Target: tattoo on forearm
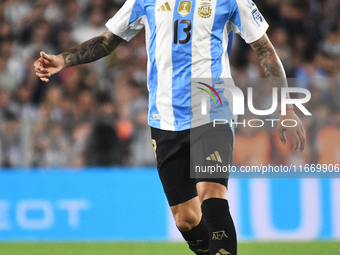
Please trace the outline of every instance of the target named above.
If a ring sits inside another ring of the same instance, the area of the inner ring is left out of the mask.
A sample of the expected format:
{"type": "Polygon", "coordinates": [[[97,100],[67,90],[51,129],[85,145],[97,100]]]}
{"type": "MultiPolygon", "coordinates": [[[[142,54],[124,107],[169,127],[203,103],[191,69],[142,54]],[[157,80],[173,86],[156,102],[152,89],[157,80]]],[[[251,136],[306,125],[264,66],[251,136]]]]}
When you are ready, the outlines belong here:
{"type": "Polygon", "coordinates": [[[67,52],[61,54],[65,62],[65,68],[70,67],[76,65],[83,64],[95,61],[110,54],[119,44],[122,40],[121,38],[115,35],[108,30],[106,32],[99,36],[91,39],[87,41],[75,48],[67,52]]]}
{"type": "Polygon", "coordinates": [[[287,83],[284,69],[276,53],[275,52],[273,47],[269,41],[266,35],[250,45],[257,54],[260,64],[264,71],[266,77],[270,79],[271,82],[274,87],[287,87],[287,83]]]}

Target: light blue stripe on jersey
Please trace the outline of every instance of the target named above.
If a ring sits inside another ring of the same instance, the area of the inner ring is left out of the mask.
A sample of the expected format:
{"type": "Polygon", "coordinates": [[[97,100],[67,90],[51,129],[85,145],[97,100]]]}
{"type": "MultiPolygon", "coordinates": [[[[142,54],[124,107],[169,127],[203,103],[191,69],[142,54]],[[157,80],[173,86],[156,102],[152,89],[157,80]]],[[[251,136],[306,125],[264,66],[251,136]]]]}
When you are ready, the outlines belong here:
{"type": "Polygon", "coordinates": [[[141,5],[140,0],[135,0],[134,6],[133,6],[130,17],[129,21],[129,25],[134,22],[141,17],[144,16],[144,11],[141,5]]]}
{"type": "Polygon", "coordinates": [[[240,32],[241,30],[241,19],[238,6],[236,2],[236,0],[234,0],[232,1],[236,3],[234,4],[230,14],[229,20],[235,25],[236,25],[240,32]]]}
{"type": "MultiPolygon", "coordinates": [[[[216,10],[214,19],[214,23],[212,28],[212,32],[211,43],[211,57],[216,60],[211,63],[211,72],[212,78],[220,78],[222,71],[223,66],[222,65],[222,56],[224,52],[223,45],[223,34],[226,23],[229,19],[241,30],[240,17],[238,11],[238,6],[236,0],[232,0],[228,1],[224,0],[217,0],[216,5],[216,10]],[[230,10],[226,10],[226,6],[228,6],[230,10]]],[[[231,47],[233,34],[231,31],[229,34],[228,54],[230,54],[231,47]]]]}
{"type": "Polygon", "coordinates": [[[217,0],[216,4],[216,8],[213,27],[212,27],[211,46],[211,56],[212,60],[211,67],[211,72],[212,78],[220,78],[221,73],[223,68],[222,63],[222,56],[224,52],[223,45],[223,34],[226,23],[228,19],[228,16],[226,12],[226,8],[224,7],[228,6],[228,4],[225,0],[217,0]]]}
{"type": "Polygon", "coordinates": [[[233,42],[234,32],[232,31],[230,31],[228,37],[228,45],[227,50],[229,58],[230,56],[233,42]]]}
{"type": "MultiPolygon", "coordinates": [[[[174,123],[175,131],[189,129],[190,127],[190,116],[191,76],[192,54],[192,39],[193,23],[193,19],[195,8],[195,1],[191,1],[191,8],[190,13],[183,17],[178,13],[178,7],[180,2],[181,1],[177,0],[175,5],[174,12],[173,21],[178,20],[177,44],[173,43],[172,46],[173,77],[172,101],[174,106],[174,123]],[[186,34],[183,30],[183,28],[188,27],[186,23],[181,24],[181,20],[190,20],[191,25],[190,36],[190,40],[184,44],[180,44],[178,40],[183,40],[186,38],[186,34]]],[[[174,33],[174,28],[172,32],[174,33]]]]}
{"type": "Polygon", "coordinates": [[[154,118],[154,116],[159,114],[156,106],[156,102],[158,83],[158,72],[156,62],[156,35],[155,31],[156,31],[155,8],[155,4],[156,0],[150,0],[154,2],[147,7],[153,10],[147,13],[151,13],[147,18],[150,30],[150,35],[155,35],[149,39],[149,43],[150,43],[148,51],[149,53],[149,62],[150,62],[148,79],[149,91],[149,103],[148,122],[150,126],[160,129],[160,119],[154,118]]]}
{"type": "MultiPolygon", "coordinates": [[[[216,87],[214,85],[223,82],[223,81],[219,79],[223,70],[222,59],[224,51],[223,44],[223,33],[227,22],[235,6],[233,5],[237,5],[236,0],[229,1],[223,0],[217,0],[216,4],[216,8],[213,27],[212,26],[212,31],[211,44],[211,57],[215,60],[211,64],[212,87],[216,87]],[[226,6],[229,6],[229,10],[226,10],[226,6]]],[[[231,111],[229,106],[229,102],[223,95],[224,89],[219,88],[215,88],[218,94],[220,95],[222,103],[222,112],[219,104],[215,104],[211,98],[210,103],[211,107],[210,112],[210,120],[213,122],[214,119],[225,119],[229,121],[233,120],[233,115],[231,111]]],[[[228,45],[227,50],[229,50],[229,46],[232,42],[231,40],[228,45]]]]}

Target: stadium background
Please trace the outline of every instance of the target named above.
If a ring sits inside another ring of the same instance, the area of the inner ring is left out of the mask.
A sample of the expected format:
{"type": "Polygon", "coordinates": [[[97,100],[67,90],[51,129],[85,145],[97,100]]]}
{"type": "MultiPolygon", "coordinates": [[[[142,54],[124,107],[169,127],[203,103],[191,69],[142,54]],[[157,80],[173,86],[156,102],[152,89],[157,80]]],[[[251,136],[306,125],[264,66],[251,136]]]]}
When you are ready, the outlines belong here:
{"type": "MultiPolygon", "coordinates": [[[[122,2],[101,0],[31,0],[3,0],[0,5],[0,241],[43,240],[181,240],[170,215],[155,169],[155,163],[147,120],[146,57],[144,34],[140,33],[129,44],[124,43],[110,56],[94,63],[67,69],[52,77],[47,85],[35,77],[32,66],[42,49],[48,53],[59,53],[105,31],[104,23],[117,11],[122,2]]],[[[290,1],[267,0],[255,2],[270,25],[268,33],[287,71],[287,76],[300,80],[293,86],[301,86],[311,91],[312,98],[306,106],[313,114],[313,118],[301,117],[307,132],[308,141],[305,153],[294,153],[290,140],[284,148],[280,143],[274,130],[267,127],[253,129],[237,127],[234,160],[235,165],[324,163],[335,164],[340,162],[340,5],[339,1],[326,0],[290,1]]],[[[240,240],[340,240],[340,183],[338,179],[231,179],[229,197],[240,240]]],[[[255,53],[236,35],[231,55],[232,77],[252,79],[264,77],[255,53]]],[[[257,89],[257,95],[254,99],[256,108],[267,109],[266,95],[270,95],[271,85],[265,84],[257,89]]]]}

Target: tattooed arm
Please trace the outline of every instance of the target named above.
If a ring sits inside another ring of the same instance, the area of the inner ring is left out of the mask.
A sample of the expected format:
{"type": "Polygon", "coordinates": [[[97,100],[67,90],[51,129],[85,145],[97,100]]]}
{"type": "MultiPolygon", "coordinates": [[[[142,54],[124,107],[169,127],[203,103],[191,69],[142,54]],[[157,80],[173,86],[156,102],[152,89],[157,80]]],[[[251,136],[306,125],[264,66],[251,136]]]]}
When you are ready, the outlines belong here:
{"type": "MultiPolygon", "coordinates": [[[[272,85],[277,88],[288,87],[286,76],[282,63],[277,55],[273,46],[268,38],[266,34],[258,40],[250,44],[251,48],[255,51],[257,55],[266,77],[270,80],[272,85]]],[[[300,148],[301,153],[304,149],[306,140],[305,130],[301,121],[298,116],[291,110],[286,112],[286,115],[280,115],[279,120],[277,127],[278,133],[279,131],[279,136],[283,144],[285,144],[286,140],[284,132],[286,131],[293,137],[295,144],[295,150],[300,148]],[[297,124],[295,127],[284,127],[281,122],[288,119],[295,120],[297,124]]],[[[291,104],[286,106],[289,108],[292,108],[291,104]]],[[[280,103],[280,97],[278,97],[279,101],[280,103]]]]}
{"type": "Polygon", "coordinates": [[[108,55],[118,46],[123,39],[115,35],[108,30],[106,32],[99,36],[91,39],[87,41],[75,48],[69,51],[62,53],[58,55],[48,55],[43,52],[40,53],[40,57],[34,64],[36,74],[42,81],[47,82],[49,81],[49,77],[54,74],[65,68],[81,64],[83,64],[95,61],[108,55]]]}
{"type": "Polygon", "coordinates": [[[251,48],[256,52],[257,56],[267,78],[269,78],[274,88],[275,87],[287,87],[287,83],[286,76],[284,69],[280,60],[276,53],[274,48],[266,34],[258,40],[250,44],[251,48]]]}

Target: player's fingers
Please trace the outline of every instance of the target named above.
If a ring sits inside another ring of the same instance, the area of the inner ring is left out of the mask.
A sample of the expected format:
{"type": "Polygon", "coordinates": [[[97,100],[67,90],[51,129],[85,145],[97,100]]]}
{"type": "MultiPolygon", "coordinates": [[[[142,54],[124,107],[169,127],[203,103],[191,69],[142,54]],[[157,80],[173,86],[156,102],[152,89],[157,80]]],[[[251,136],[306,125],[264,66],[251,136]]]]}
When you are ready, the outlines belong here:
{"type": "Polygon", "coordinates": [[[42,65],[41,58],[39,59],[36,61],[35,61],[33,65],[35,69],[43,68],[42,67],[42,65]]]}
{"type": "Polygon", "coordinates": [[[44,59],[43,60],[44,64],[47,65],[50,63],[50,60],[44,59]]]}
{"type": "Polygon", "coordinates": [[[35,72],[43,74],[47,74],[49,71],[46,69],[42,67],[38,67],[34,69],[35,71],[35,72]]]}
{"type": "Polygon", "coordinates": [[[305,138],[306,135],[306,132],[303,124],[302,123],[301,119],[300,121],[300,125],[302,132],[305,138]]]}
{"type": "Polygon", "coordinates": [[[286,143],[286,139],[285,135],[284,130],[283,128],[279,128],[278,131],[279,137],[283,145],[284,144],[286,143]]]}
{"type": "Polygon", "coordinates": [[[48,69],[44,68],[43,65],[43,60],[44,59],[40,58],[36,61],[35,61],[33,65],[34,67],[35,72],[42,73],[48,73],[48,69]]]}
{"type": "Polygon", "coordinates": [[[301,131],[303,130],[299,130],[297,133],[299,137],[300,141],[300,151],[303,152],[305,148],[306,139],[305,134],[301,131]]]}
{"type": "Polygon", "coordinates": [[[301,120],[302,119],[297,118],[298,126],[304,135],[306,133],[305,130],[304,126],[301,120]]]}
{"type": "Polygon", "coordinates": [[[40,55],[43,59],[51,60],[52,59],[51,56],[42,51],[41,50],[40,55]]]}
{"type": "Polygon", "coordinates": [[[295,146],[295,148],[293,149],[297,150],[299,148],[300,144],[300,140],[299,136],[297,132],[295,132],[292,134],[295,146]]]}
{"type": "Polygon", "coordinates": [[[33,65],[35,69],[36,68],[37,68],[41,66],[41,64],[39,60],[38,60],[36,61],[35,61],[33,65]]]}
{"type": "Polygon", "coordinates": [[[51,76],[47,73],[41,73],[37,72],[35,73],[37,77],[38,76],[40,78],[46,78],[51,76]]]}
{"type": "Polygon", "coordinates": [[[44,76],[40,76],[42,75],[36,73],[36,77],[37,75],[43,82],[47,82],[50,80],[46,77],[44,76]]]}

